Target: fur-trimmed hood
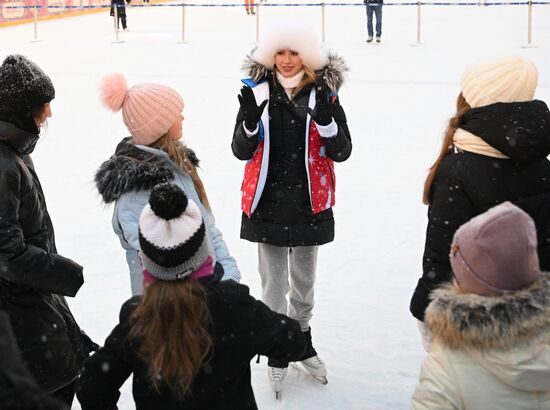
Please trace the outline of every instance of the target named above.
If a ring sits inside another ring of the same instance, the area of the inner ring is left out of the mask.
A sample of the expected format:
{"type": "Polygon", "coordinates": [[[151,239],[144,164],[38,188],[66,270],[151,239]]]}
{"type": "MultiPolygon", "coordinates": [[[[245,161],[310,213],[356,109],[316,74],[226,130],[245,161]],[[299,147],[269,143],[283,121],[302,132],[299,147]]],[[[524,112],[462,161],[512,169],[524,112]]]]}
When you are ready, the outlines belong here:
{"type": "Polygon", "coordinates": [[[528,288],[511,294],[498,297],[485,297],[473,294],[462,293],[459,287],[454,282],[432,292],[433,298],[426,312],[426,322],[435,339],[450,348],[471,349],[479,350],[488,349],[509,349],[519,345],[542,337],[550,340],[550,272],[543,272],[541,278],[528,288]]]}
{"type": "MultiPolygon", "coordinates": [[[[110,203],[119,199],[121,195],[125,193],[143,190],[150,190],[157,184],[173,180],[174,174],[167,166],[165,159],[151,152],[140,149],[132,143],[131,136],[122,140],[118,145],[113,156],[102,164],[95,175],[95,180],[96,186],[105,203],[110,203]]],[[[186,148],[186,156],[196,168],[200,162],[192,149],[186,148]]]]}
{"type": "MultiPolygon", "coordinates": [[[[331,52],[328,55],[328,63],[316,72],[317,79],[322,80],[329,88],[332,92],[337,93],[343,84],[345,72],[349,71],[349,68],[343,58],[335,53],[331,52]]],[[[250,76],[254,82],[258,83],[263,80],[271,78],[273,74],[272,69],[267,67],[256,61],[251,57],[252,53],[245,58],[242,68],[246,75],[250,76]]]]}

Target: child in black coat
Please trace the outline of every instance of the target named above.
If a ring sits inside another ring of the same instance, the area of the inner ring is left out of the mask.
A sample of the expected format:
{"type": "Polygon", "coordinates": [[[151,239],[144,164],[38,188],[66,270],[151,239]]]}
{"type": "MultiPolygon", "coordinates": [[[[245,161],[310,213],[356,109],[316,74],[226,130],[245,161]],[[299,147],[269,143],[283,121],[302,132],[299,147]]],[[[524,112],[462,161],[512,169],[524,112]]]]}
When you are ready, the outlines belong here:
{"type": "Polygon", "coordinates": [[[175,185],[164,183],[153,188],[149,202],[140,215],[139,233],[145,288],[144,296],[135,296],[124,304],[121,310],[119,323],[101,348],[85,363],[76,394],[84,410],[97,409],[115,409],[120,394],[118,389],[133,372],[133,394],[138,409],[257,409],[250,380],[250,361],[257,353],[292,361],[301,359],[305,352],[306,340],[297,322],[273,311],[249,295],[248,288],[233,281],[220,282],[220,277],[213,262],[213,252],[205,238],[205,226],[198,206],[175,185]]]}

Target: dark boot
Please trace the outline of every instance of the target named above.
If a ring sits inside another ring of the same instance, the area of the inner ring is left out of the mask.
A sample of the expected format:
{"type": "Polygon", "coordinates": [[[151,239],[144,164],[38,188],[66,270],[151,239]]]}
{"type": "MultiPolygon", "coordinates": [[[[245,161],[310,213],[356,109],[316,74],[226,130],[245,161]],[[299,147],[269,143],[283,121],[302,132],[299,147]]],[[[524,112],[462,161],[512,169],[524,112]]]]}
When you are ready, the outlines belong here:
{"type": "Polygon", "coordinates": [[[307,341],[306,350],[302,360],[305,360],[317,355],[317,353],[312,343],[311,329],[310,327],[307,331],[303,332],[303,334],[306,338],[307,341]]]}
{"type": "Polygon", "coordinates": [[[268,358],[268,366],[271,367],[284,368],[288,367],[289,363],[289,362],[284,360],[278,359],[268,358]]]}

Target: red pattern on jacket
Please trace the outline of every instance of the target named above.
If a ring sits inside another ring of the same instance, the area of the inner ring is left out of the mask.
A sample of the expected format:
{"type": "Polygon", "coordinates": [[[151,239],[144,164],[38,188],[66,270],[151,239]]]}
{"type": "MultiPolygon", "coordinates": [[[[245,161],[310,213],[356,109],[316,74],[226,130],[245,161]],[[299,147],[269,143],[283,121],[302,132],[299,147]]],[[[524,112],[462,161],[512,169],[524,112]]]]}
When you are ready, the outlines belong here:
{"type": "MultiPolygon", "coordinates": [[[[333,160],[326,156],[326,151],[325,146],[314,122],[312,120],[309,127],[308,150],[308,179],[310,191],[310,202],[313,214],[317,214],[334,206],[335,202],[335,182],[334,164],[333,160]]],[[[259,182],[264,146],[263,131],[260,131],[258,146],[253,156],[247,163],[245,167],[244,176],[241,188],[241,208],[246,215],[250,217],[254,210],[252,207],[258,186],[259,182]]]]}

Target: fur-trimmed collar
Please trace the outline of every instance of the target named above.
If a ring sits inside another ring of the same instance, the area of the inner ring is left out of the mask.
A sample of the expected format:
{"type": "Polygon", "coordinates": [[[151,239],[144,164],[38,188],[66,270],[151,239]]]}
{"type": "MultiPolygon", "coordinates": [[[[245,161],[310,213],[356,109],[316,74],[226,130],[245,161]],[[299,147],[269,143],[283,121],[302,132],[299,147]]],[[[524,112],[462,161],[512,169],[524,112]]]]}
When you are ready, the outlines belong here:
{"type": "MultiPolygon", "coordinates": [[[[328,54],[329,63],[326,66],[316,72],[317,79],[322,79],[332,92],[337,93],[338,91],[344,83],[344,73],[350,70],[342,57],[332,52],[328,54]]],[[[271,78],[272,70],[252,59],[250,55],[247,55],[241,69],[257,83],[267,78],[271,78]]]]}
{"type": "Polygon", "coordinates": [[[494,348],[498,349],[509,348],[537,337],[546,334],[550,335],[550,272],[543,272],[541,278],[528,288],[511,294],[498,297],[485,297],[473,294],[462,293],[455,283],[448,284],[438,289],[433,292],[433,299],[426,312],[426,322],[435,339],[441,341],[446,347],[466,349],[470,348],[481,349],[494,348]]]}
{"type": "MultiPolygon", "coordinates": [[[[166,159],[154,153],[140,149],[132,143],[131,138],[125,138],[118,145],[113,156],[102,164],[95,175],[95,180],[96,186],[105,203],[110,203],[119,199],[122,194],[136,191],[152,189],[157,184],[173,180],[174,176],[172,171],[168,168],[166,159]]],[[[199,161],[194,151],[186,147],[186,153],[187,157],[194,166],[198,167],[199,161]]]]}

